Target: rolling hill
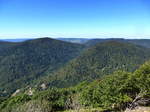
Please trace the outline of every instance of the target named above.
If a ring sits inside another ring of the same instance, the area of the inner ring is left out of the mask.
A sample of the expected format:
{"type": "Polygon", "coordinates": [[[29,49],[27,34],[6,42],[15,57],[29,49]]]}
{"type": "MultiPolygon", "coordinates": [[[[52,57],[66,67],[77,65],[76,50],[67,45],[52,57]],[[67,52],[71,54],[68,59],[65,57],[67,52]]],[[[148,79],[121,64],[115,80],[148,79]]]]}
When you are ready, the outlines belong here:
{"type": "Polygon", "coordinates": [[[128,71],[131,72],[133,71],[147,60],[149,60],[150,58],[150,49],[140,46],[128,43],[123,43],[115,41],[107,41],[109,42],[100,43],[86,50],[78,57],[69,62],[68,64],[56,72],[52,75],[49,76],[49,78],[44,78],[43,82],[47,82],[50,86],[62,87],[66,87],[78,84],[79,82],[86,81],[91,81],[95,79],[99,78],[107,74],[109,74],[113,72],[113,71],[122,70],[128,71]]]}
{"type": "Polygon", "coordinates": [[[16,45],[16,43],[7,42],[3,41],[0,41],[0,51],[3,51],[8,48],[16,45]]]}
{"type": "Polygon", "coordinates": [[[116,38],[110,38],[106,39],[91,39],[89,40],[85,43],[84,44],[88,46],[92,46],[97,44],[98,43],[110,41],[115,41],[127,43],[131,43],[136,45],[140,45],[144,47],[150,48],[150,39],[130,39],[116,38]]]}
{"type": "Polygon", "coordinates": [[[30,40],[23,42],[15,43],[3,42],[3,44],[0,44],[1,53],[0,54],[0,94],[5,93],[10,93],[16,90],[16,89],[28,84],[35,79],[37,79],[42,76],[46,75],[46,71],[51,72],[57,69],[62,66],[66,63],[80,54],[80,52],[84,47],[83,45],[70,43],[52,39],[48,38],[42,38],[40,39],[30,40]]]}

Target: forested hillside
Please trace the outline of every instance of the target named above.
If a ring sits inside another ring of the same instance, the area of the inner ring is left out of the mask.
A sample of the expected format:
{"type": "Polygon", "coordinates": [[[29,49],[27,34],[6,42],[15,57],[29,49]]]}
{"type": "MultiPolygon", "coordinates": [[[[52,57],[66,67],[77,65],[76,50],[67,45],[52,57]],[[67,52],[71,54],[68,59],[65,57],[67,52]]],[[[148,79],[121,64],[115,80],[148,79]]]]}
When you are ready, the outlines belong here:
{"type": "Polygon", "coordinates": [[[115,41],[127,43],[131,43],[137,45],[139,45],[145,47],[150,48],[150,39],[130,39],[116,38],[110,38],[106,39],[91,39],[89,40],[85,43],[83,43],[87,46],[92,46],[97,44],[98,43],[110,41],[113,41],[111,40],[115,41]]]}
{"type": "Polygon", "coordinates": [[[29,84],[31,81],[40,77],[46,75],[45,71],[51,72],[57,69],[66,63],[80,54],[80,52],[84,47],[83,45],[70,43],[52,39],[48,38],[41,38],[43,39],[38,39],[17,43],[11,43],[3,42],[0,46],[1,53],[0,54],[0,94],[6,93],[9,94],[9,93],[14,91],[18,88],[22,87],[29,84]]]}
{"type": "Polygon", "coordinates": [[[4,41],[0,41],[0,50],[1,52],[8,48],[16,45],[17,43],[6,42],[4,41]]]}
{"type": "Polygon", "coordinates": [[[62,67],[61,69],[57,71],[52,75],[51,74],[48,78],[44,78],[43,82],[40,83],[49,83],[47,84],[51,86],[62,87],[66,87],[71,86],[77,84],[82,81],[91,81],[95,79],[99,78],[105,75],[107,75],[117,70],[123,70],[131,72],[133,71],[146,61],[150,59],[150,50],[147,48],[146,48],[128,43],[123,43],[115,41],[110,41],[108,42],[100,43],[86,50],[78,57],[69,62],[66,66],[62,67]]]}
{"type": "Polygon", "coordinates": [[[147,62],[134,72],[133,73],[131,72],[117,71],[112,74],[108,76],[106,76],[98,80],[98,79],[91,83],[85,82],[83,82],[76,86],[71,88],[66,88],[62,89],[52,88],[48,90],[41,91],[35,90],[34,94],[32,96],[25,93],[20,93],[19,95],[11,97],[4,101],[0,103],[0,108],[1,112],[55,112],[63,112],[61,111],[68,112],[96,112],[120,112],[126,109],[126,108],[133,109],[138,106],[150,106],[150,100],[149,102],[150,96],[150,62],[147,62]]]}
{"type": "Polygon", "coordinates": [[[48,112],[65,111],[69,112],[69,110],[85,112],[102,111],[113,111],[115,112],[123,110],[127,108],[132,108],[136,107],[137,101],[139,106],[148,106],[150,105],[149,101],[150,97],[149,93],[150,91],[150,76],[149,78],[150,70],[150,62],[144,62],[150,60],[150,49],[145,47],[125,42],[114,41],[114,40],[99,43],[91,47],[87,47],[83,45],[79,44],[75,44],[53,39],[47,38],[43,38],[41,39],[30,40],[23,42],[15,43],[3,42],[0,46],[1,53],[0,56],[0,110],[3,112],[48,112]],[[134,100],[139,96],[138,100],[134,100]],[[139,68],[143,63],[145,64],[139,68]],[[143,99],[147,99],[143,102],[143,99]]]}

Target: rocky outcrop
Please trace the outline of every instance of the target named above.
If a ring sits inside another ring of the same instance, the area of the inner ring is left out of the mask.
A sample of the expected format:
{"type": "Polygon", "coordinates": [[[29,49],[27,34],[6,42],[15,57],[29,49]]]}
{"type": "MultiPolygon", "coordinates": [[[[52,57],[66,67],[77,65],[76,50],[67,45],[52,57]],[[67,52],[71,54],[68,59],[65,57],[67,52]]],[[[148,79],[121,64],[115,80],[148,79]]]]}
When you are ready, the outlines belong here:
{"type": "Polygon", "coordinates": [[[20,89],[18,89],[11,95],[14,96],[15,96],[20,93],[20,89]]]}
{"type": "Polygon", "coordinates": [[[140,96],[142,95],[138,95],[129,106],[126,110],[125,112],[150,112],[150,94],[143,94],[145,95],[140,96]]]}
{"type": "Polygon", "coordinates": [[[150,106],[150,98],[142,98],[136,102],[137,105],[144,106],[150,106]]]}
{"type": "Polygon", "coordinates": [[[42,90],[46,90],[47,89],[47,85],[44,83],[40,85],[40,86],[42,90]]]}

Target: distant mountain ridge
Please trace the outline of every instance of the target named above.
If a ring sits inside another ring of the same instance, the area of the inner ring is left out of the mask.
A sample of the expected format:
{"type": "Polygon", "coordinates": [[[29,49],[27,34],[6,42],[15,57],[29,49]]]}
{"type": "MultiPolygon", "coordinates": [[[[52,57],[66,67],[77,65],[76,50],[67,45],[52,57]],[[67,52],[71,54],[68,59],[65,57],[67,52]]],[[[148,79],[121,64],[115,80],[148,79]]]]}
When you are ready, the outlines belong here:
{"type": "Polygon", "coordinates": [[[17,39],[0,39],[0,41],[11,42],[23,42],[29,40],[33,40],[33,38],[21,38],[17,39]]]}
{"type": "MultiPolygon", "coordinates": [[[[88,46],[92,46],[98,43],[103,42],[111,41],[112,40],[122,42],[132,43],[138,45],[139,45],[150,48],[150,39],[131,39],[117,38],[101,38],[103,39],[99,38],[54,38],[58,40],[74,43],[83,44],[84,44],[88,46]]],[[[18,38],[20,39],[0,39],[0,41],[11,42],[23,42],[29,40],[33,40],[36,38],[26,38],[22,39],[18,38]]]]}
{"type": "Polygon", "coordinates": [[[121,42],[130,43],[143,46],[149,48],[150,48],[150,39],[130,39],[116,38],[110,38],[106,39],[92,39],[86,42],[85,45],[90,46],[92,46],[98,43],[110,41],[114,40],[115,41],[121,42]]]}

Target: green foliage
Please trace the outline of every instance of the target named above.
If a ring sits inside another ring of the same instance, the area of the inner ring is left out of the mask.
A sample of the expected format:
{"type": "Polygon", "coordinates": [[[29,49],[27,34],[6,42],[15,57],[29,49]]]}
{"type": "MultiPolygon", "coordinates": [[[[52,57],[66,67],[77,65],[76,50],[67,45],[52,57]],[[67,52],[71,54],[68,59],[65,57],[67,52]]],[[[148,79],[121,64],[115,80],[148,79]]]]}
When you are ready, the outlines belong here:
{"type": "Polygon", "coordinates": [[[2,110],[8,112],[8,109],[11,112],[14,110],[14,112],[20,112],[17,110],[21,110],[23,112],[27,109],[27,110],[31,108],[35,109],[35,111],[37,107],[38,108],[43,110],[43,112],[51,111],[55,111],[62,110],[66,109],[67,105],[67,101],[71,96],[72,95],[76,93],[74,88],[60,89],[55,88],[51,88],[51,89],[44,91],[37,92],[35,95],[31,96],[25,95],[25,94],[13,97],[8,98],[8,99],[0,104],[0,110],[2,110]]]}
{"type": "Polygon", "coordinates": [[[4,108],[8,110],[12,110],[13,106],[20,105],[26,102],[31,100],[31,97],[27,95],[23,94],[21,94],[21,95],[13,97],[11,97],[8,99],[2,102],[2,104],[0,106],[0,110],[3,110],[4,108]]]}
{"type": "Polygon", "coordinates": [[[67,96],[69,95],[69,91],[60,90],[52,88],[53,89],[51,89],[47,91],[41,92],[34,96],[34,99],[43,100],[43,99],[49,102],[49,105],[51,105],[51,108],[54,109],[59,110],[60,109],[64,109],[65,105],[65,101],[67,100],[67,96]]]}
{"type": "Polygon", "coordinates": [[[150,88],[150,62],[147,62],[134,72],[132,73],[121,71],[117,71],[110,75],[102,77],[100,80],[95,80],[95,81],[91,83],[85,82],[83,82],[74,87],[68,88],[59,89],[57,88],[52,88],[45,91],[41,91],[37,92],[32,97],[27,95],[21,95],[13,97],[11,97],[4,101],[0,104],[0,109],[4,110],[4,112],[19,112],[18,109],[24,112],[26,112],[22,110],[30,110],[31,108],[35,110],[37,108],[43,112],[54,111],[62,111],[68,109],[74,109],[78,107],[87,108],[101,108],[102,110],[106,110],[119,111],[125,109],[135,98],[138,94],[143,95],[142,97],[149,98],[150,88]],[[17,109],[13,111],[12,110],[12,109],[17,109]],[[22,106],[17,106],[20,105],[22,106]]]}
{"type": "Polygon", "coordinates": [[[109,108],[113,106],[114,105],[118,105],[122,103],[130,102],[133,99],[126,94],[128,93],[121,92],[122,90],[122,86],[127,82],[128,78],[131,74],[129,73],[118,71],[120,72],[115,72],[114,75],[108,76],[103,79],[99,81],[96,81],[83,91],[82,92],[81,96],[83,104],[88,106],[92,105],[94,107],[100,107],[109,108]]]}
{"type": "Polygon", "coordinates": [[[18,44],[5,51],[0,54],[0,65],[2,66],[0,69],[0,90],[2,93],[0,99],[0,109],[3,112],[24,112],[32,110],[32,111],[43,112],[62,111],[68,109],[75,109],[80,107],[85,108],[98,108],[106,110],[113,110],[117,111],[126,108],[129,103],[133,101],[137,94],[141,94],[145,97],[149,97],[150,89],[150,62],[147,62],[134,72],[133,71],[141,64],[145,61],[149,59],[150,54],[150,50],[142,47],[129,44],[125,44],[118,42],[111,41],[106,43],[98,44],[95,46],[86,50],[77,58],[72,60],[67,64],[68,61],[79,54],[80,50],[83,49],[83,46],[76,45],[68,43],[64,43],[59,41],[46,39],[39,39],[37,40],[29,41],[18,44]],[[43,83],[48,84],[48,86],[67,87],[71,86],[76,85],[75,87],[65,88],[51,88],[47,90],[42,91],[38,91],[38,89],[34,89],[35,91],[32,97],[25,94],[20,94],[16,96],[5,99],[5,91],[7,87],[9,91],[12,91],[19,87],[27,85],[34,79],[37,84],[37,78],[43,83]],[[67,65],[56,71],[55,70],[59,68],[65,64],[67,65]],[[45,79],[41,81],[41,76],[45,79]],[[95,80],[94,82],[90,83],[91,80],[95,80]],[[48,75],[48,77],[46,76],[43,77],[43,75],[48,75]],[[70,57],[66,57],[67,54],[70,57]],[[49,73],[53,71],[55,73],[49,73]],[[106,74],[112,74],[107,76],[106,74]],[[19,61],[15,60],[19,59],[19,61]]]}
{"type": "Polygon", "coordinates": [[[49,84],[51,86],[62,87],[66,87],[73,86],[83,81],[91,81],[100,78],[105,75],[113,73],[114,71],[121,70],[132,72],[147,60],[150,58],[150,50],[147,48],[146,48],[139,46],[134,45],[127,43],[122,43],[114,41],[110,41],[110,42],[101,43],[94,46],[84,51],[78,58],[74,59],[65,66],[60,69],[53,74],[50,75],[49,78],[45,78],[49,84]]]}
{"type": "Polygon", "coordinates": [[[123,109],[135,98],[137,94],[143,94],[143,96],[149,93],[150,91],[150,62],[148,62],[146,63],[133,73],[121,72],[123,71],[116,72],[112,75],[106,77],[100,80],[96,81],[91,84],[86,88],[82,91],[81,96],[81,101],[83,105],[88,106],[99,107],[117,109],[123,109]]]}
{"type": "Polygon", "coordinates": [[[62,66],[70,60],[77,56],[84,47],[82,45],[78,44],[69,43],[61,41],[48,38],[41,38],[43,39],[39,39],[31,40],[19,43],[9,43],[4,43],[4,45],[0,45],[0,49],[3,49],[0,54],[0,94],[2,94],[4,90],[5,91],[9,94],[17,89],[25,86],[29,84],[34,80],[36,80],[41,77],[45,76],[45,75],[54,71],[62,66]]]}

